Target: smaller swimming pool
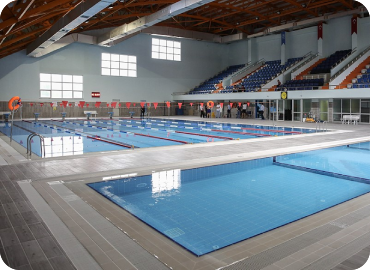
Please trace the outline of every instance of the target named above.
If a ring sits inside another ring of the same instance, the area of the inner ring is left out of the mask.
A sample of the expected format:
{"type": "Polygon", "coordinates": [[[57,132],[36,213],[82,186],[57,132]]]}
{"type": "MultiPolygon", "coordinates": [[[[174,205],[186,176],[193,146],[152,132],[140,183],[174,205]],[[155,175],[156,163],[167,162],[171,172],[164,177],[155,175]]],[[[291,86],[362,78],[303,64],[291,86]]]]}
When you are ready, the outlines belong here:
{"type": "Polygon", "coordinates": [[[331,149],[314,151],[298,154],[297,159],[292,155],[226,164],[187,170],[176,169],[167,171],[154,172],[150,175],[135,177],[129,177],[117,180],[97,182],[87,185],[194,254],[200,256],[268,231],[313,214],[364,194],[370,192],[370,175],[367,169],[361,172],[361,181],[357,181],[352,170],[347,170],[349,166],[358,167],[365,166],[369,168],[370,152],[345,146],[331,149]],[[310,171],[300,166],[289,167],[281,165],[282,161],[293,164],[313,164],[310,171]],[[321,173],[326,168],[330,171],[331,165],[342,178],[335,177],[321,173]],[[345,166],[336,166],[337,161],[346,159],[345,166]],[[355,154],[347,159],[352,150],[362,155],[357,158],[355,154]],[[317,157],[314,163],[310,157],[317,157]]]}

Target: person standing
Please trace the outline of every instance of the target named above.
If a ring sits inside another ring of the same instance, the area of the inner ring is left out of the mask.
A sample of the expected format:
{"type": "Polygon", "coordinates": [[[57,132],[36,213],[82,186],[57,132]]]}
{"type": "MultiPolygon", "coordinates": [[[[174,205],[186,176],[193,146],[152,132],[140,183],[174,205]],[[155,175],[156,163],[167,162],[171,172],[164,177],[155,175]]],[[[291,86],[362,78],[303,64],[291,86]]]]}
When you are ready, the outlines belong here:
{"type": "Polygon", "coordinates": [[[227,118],[231,118],[231,109],[230,102],[227,106],[227,118]]]}
{"type": "Polygon", "coordinates": [[[261,103],[259,108],[259,112],[262,120],[264,120],[264,112],[265,108],[263,104],[264,103],[261,103]]]}
{"type": "Polygon", "coordinates": [[[221,116],[221,107],[220,103],[217,103],[216,110],[216,118],[220,118],[221,116]]]}
{"type": "Polygon", "coordinates": [[[241,112],[242,108],[241,110],[241,105],[242,104],[238,103],[237,108],[237,118],[240,118],[241,116],[241,112]]]}
{"type": "Polygon", "coordinates": [[[242,109],[242,118],[246,118],[247,105],[244,101],[242,109]]]}
{"type": "Polygon", "coordinates": [[[200,117],[203,118],[205,117],[205,113],[203,104],[201,102],[199,109],[200,107],[200,117]]]}

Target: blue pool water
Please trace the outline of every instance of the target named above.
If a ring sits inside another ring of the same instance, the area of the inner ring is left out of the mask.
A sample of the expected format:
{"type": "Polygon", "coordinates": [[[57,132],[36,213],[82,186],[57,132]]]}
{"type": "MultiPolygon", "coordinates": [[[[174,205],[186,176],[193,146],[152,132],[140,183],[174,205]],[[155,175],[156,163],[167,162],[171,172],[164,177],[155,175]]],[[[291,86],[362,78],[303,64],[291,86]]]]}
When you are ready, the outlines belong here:
{"type": "MultiPolygon", "coordinates": [[[[370,192],[370,184],[346,180],[305,171],[274,165],[272,157],[258,160],[240,162],[187,170],[176,170],[155,172],[151,175],[87,184],[92,188],[177,243],[198,256],[202,255],[265,232],[323,210],[366,193],[370,192]]],[[[349,148],[345,147],[340,150],[335,150],[335,156],[339,154],[345,155],[349,148]]],[[[370,179],[370,173],[363,175],[370,179]]],[[[370,153],[363,151],[367,154],[369,161],[370,153]]],[[[351,164],[358,164],[353,159],[351,164]]],[[[320,153],[315,153],[321,158],[320,153]]]]}
{"type": "MultiPolygon", "coordinates": [[[[68,120],[63,122],[58,120],[40,120],[39,122],[25,121],[18,121],[14,122],[13,131],[13,140],[24,146],[26,145],[27,136],[32,132],[39,133],[45,137],[46,147],[46,156],[50,157],[106,151],[121,150],[135,148],[141,148],[199,143],[203,143],[263,137],[292,135],[316,132],[312,129],[293,128],[253,125],[232,124],[198,121],[192,121],[157,119],[121,119],[117,120],[98,119],[93,121],[77,120],[68,120]]],[[[8,136],[10,135],[10,123],[0,123],[0,132],[8,136]]],[[[35,154],[40,155],[40,148],[39,143],[34,140],[32,149],[35,154]]]]}

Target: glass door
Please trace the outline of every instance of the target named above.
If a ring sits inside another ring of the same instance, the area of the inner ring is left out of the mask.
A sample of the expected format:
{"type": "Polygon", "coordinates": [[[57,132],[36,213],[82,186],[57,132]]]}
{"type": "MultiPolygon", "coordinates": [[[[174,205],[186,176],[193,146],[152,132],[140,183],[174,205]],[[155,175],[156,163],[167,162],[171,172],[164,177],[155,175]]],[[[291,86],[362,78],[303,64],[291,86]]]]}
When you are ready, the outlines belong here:
{"type": "Polygon", "coordinates": [[[285,115],[285,104],[284,100],[277,100],[277,120],[282,121],[284,121],[285,115]]]}
{"type": "Polygon", "coordinates": [[[302,100],[293,100],[293,121],[302,121],[302,100]]]}
{"type": "Polygon", "coordinates": [[[328,112],[329,104],[328,100],[320,100],[319,103],[319,109],[320,107],[319,116],[319,120],[324,121],[328,121],[328,112]]]}

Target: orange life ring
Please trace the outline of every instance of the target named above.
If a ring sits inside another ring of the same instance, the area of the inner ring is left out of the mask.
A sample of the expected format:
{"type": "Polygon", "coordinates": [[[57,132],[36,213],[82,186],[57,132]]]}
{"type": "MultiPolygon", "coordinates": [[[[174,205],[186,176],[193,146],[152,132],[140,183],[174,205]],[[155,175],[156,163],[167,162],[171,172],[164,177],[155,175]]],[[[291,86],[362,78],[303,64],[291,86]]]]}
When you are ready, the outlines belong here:
{"type": "Polygon", "coordinates": [[[211,108],[214,106],[214,102],[212,101],[208,101],[207,104],[208,107],[211,108]]]}
{"type": "Polygon", "coordinates": [[[8,103],[8,106],[11,111],[16,110],[19,108],[21,100],[19,96],[15,96],[11,98],[8,103]],[[13,108],[13,102],[16,101],[17,101],[15,106],[13,108]]]}

